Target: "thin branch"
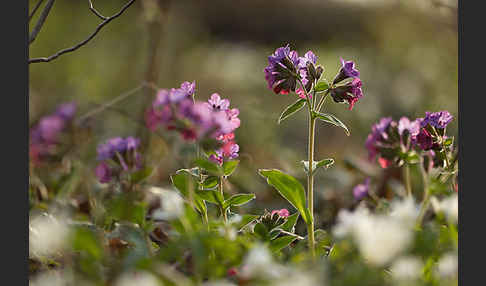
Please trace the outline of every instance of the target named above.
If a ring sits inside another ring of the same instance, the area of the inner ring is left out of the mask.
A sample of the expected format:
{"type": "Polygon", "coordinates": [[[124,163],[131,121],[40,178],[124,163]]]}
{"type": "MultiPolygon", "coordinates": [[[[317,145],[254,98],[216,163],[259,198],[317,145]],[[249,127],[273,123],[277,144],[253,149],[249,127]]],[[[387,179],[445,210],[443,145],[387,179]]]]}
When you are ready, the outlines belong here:
{"type": "Polygon", "coordinates": [[[37,11],[39,7],[40,7],[44,0],[39,0],[38,2],[32,11],[29,16],[29,23],[30,21],[37,11]]]}
{"type": "Polygon", "coordinates": [[[146,82],[142,84],[133,89],[121,94],[113,99],[90,111],[82,115],[78,118],[77,117],[76,123],[79,124],[83,122],[85,120],[101,112],[119,102],[138,92],[140,90],[147,86],[146,82]]]}
{"type": "Polygon", "coordinates": [[[91,0],[87,0],[89,1],[90,9],[96,16],[103,20],[105,20],[109,17],[104,16],[95,9],[93,5],[91,0]]]}
{"type": "Polygon", "coordinates": [[[123,6],[119,12],[107,18],[101,23],[100,23],[92,34],[86,39],[74,46],[61,50],[54,54],[48,57],[45,57],[29,59],[29,63],[49,62],[53,60],[66,53],[72,52],[85,45],[86,44],[95,37],[102,28],[114,19],[118,17],[123,14],[124,11],[132,5],[135,1],[136,0],[131,0],[123,6]]]}
{"type": "Polygon", "coordinates": [[[34,41],[41,29],[53,5],[55,0],[49,0],[49,1],[44,8],[42,12],[38,21],[33,29],[33,30],[29,37],[29,45],[34,41]]]}

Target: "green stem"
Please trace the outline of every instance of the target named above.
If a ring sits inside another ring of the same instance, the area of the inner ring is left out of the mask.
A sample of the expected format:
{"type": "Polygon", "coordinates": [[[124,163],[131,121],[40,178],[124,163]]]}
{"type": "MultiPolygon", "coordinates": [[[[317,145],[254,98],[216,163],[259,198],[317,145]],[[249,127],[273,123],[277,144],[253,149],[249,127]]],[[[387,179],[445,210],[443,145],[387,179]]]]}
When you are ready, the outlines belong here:
{"type": "MultiPolygon", "coordinates": [[[[224,192],[223,188],[224,178],[222,175],[220,178],[219,186],[219,190],[222,198],[224,199],[224,192]]],[[[225,225],[228,221],[227,216],[227,214],[222,205],[220,205],[220,210],[222,215],[224,219],[225,225]]]]}
{"type": "Polygon", "coordinates": [[[426,212],[428,209],[430,201],[429,196],[430,196],[428,184],[428,177],[426,172],[423,166],[423,162],[420,163],[420,164],[423,181],[424,192],[424,196],[422,201],[422,205],[417,219],[417,227],[421,227],[422,222],[426,212]]]}
{"type": "Polygon", "coordinates": [[[308,163],[307,186],[307,208],[309,209],[310,217],[310,222],[307,223],[308,239],[308,246],[311,253],[312,258],[315,259],[315,250],[314,227],[313,202],[313,168],[314,148],[315,126],[315,118],[313,114],[313,106],[309,100],[309,96],[304,86],[300,79],[299,81],[300,85],[304,91],[308,105],[309,117],[309,122],[308,145],[308,163]]]}
{"type": "Polygon", "coordinates": [[[412,195],[411,183],[410,172],[410,167],[408,164],[404,164],[403,168],[405,184],[407,195],[409,197],[413,196],[412,195]]]}
{"type": "Polygon", "coordinates": [[[314,180],[313,171],[314,147],[315,127],[315,120],[311,112],[309,120],[309,138],[308,151],[309,159],[308,157],[309,165],[308,169],[309,169],[307,181],[307,187],[308,191],[307,193],[308,199],[307,197],[309,211],[311,216],[310,220],[311,220],[308,226],[309,248],[311,252],[312,257],[315,257],[314,229],[313,200],[313,184],[314,180]]]}

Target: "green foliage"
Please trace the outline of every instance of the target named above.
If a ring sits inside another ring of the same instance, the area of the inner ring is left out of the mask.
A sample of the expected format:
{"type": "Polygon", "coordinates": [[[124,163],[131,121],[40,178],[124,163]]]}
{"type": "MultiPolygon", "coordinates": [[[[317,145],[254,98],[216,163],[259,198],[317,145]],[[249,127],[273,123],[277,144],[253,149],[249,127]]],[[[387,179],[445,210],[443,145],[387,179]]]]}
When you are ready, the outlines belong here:
{"type": "Polygon", "coordinates": [[[284,198],[298,210],[306,223],[310,222],[311,218],[310,214],[308,210],[305,206],[305,191],[303,186],[296,179],[291,176],[284,173],[279,170],[275,169],[270,170],[264,169],[260,169],[259,172],[260,175],[267,179],[267,183],[275,188],[282,196],[284,198]]]}
{"type": "Polygon", "coordinates": [[[282,123],[281,122],[294,114],[304,107],[306,104],[306,100],[304,99],[299,99],[294,103],[288,106],[281,114],[278,120],[278,124],[282,123]]]}
{"type": "Polygon", "coordinates": [[[339,127],[343,128],[347,136],[351,135],[350,134],[350,133],[347,126],[339,119],[335,116],[331,114],[326,113],[314,112],[313,115],[314,116],[318,119],[325,122],[332,124],[339,127]]]}
{"type": "MultiPolygon", "coordinates": [[[[334,159],[328,158],[330,159],[325,159],[318,161],[314,161],[313,164],[313,175],[319,168],[323,167],[326,169],[327,169],[334,164],[334,159]]],[[[308,161],[304,161],[304,160],[300,162],[303,164],[304,170],[307,174],[309,171],[309,165],[308,161]]]]}

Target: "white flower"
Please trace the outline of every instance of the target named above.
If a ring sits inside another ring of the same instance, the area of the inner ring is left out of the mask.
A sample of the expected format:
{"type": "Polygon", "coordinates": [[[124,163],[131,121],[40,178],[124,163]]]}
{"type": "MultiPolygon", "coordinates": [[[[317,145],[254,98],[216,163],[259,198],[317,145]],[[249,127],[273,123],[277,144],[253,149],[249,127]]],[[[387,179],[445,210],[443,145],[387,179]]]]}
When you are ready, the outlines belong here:
{"type": "Polygon", "coordinates": [[[355,212],[341,211],[338,215],[338,223],[333,232],[338,237],[350,235],[354,238],[363,257],[371,264],[378,266],[382,266],[406,249],[410,243],[412,238],[412,230],[413,224],[409,224],[409,212],[403,210],[408,208],[400,207],[394,216],[374,215],[359,207],[355,212]]]}
{"type": "Polygon", "coordinates": [[[359,249],[364,258],[370,263],[377,266],[382,266],[406,249],[410,243],[412,238],[412,233],[411,229],[399,221],[383,216],[370,216],[366,219],[364,219],[356,226],[355,234],[359,249]]]}
{"type": "Polygon", "coordinates": [[[441,201],[438,201],[436,197],[433,197],[431,201],[435,212],[438,213],[444,213],[447,219],[452,222],[456,223],[458,220],[458,198],[457,194],[454,194],[446,198],[441,201]]]}
{"type": "Polygon", "coordinates": [[[270,252],[264,245],[259,245],[252,248],[247,254],[244,260],[243,265],[241,269],[241,276],[248,278],[254,278],[256,277],[273,279],[281,276],[284,271],[285,271],[284,267],[274,262],[270,252]]]}
{"type": "Polygon", "coordinates": [[[457,254],[450,253],[445,255],[439,260],[437,269],[440,276],[445,277],[453,277],[458,275],[458,259],[457,254]]]}
{"type": "Polygon", "coordinates": [[[415,204],[413,197],[408,197],[403,200],[394,201],[391,206],[390,216],[395,218],[410,226],[414,225],[419,214],[419,206],[415,204]]]}
{"type": "Polygon", "coordinates": [[[34,257],[39,256],[52,256],[57,254],[65,248],[69,233],[69,228],[64,220],[60,219],[48,214],[43,214],[32,219],[29,224],[29,255],[34,257]]]}
{"type": "Polygon", "coordinates": [[[392,275],[395,279],[400,280],[414,280],[419,278],[421,274],[423,263],[419,259],[415,257],[407,256],[408,257],[403,257],[396,260],[393,264],[391,268],[392,275]]]}
{"type": "Polygon", "coordinates": [[[306,286],[325,285],[320,277],[317,276],[315,272],[296,271],[292,271],[280,279],[275,281],[270,285],[275,286],[306,286]]]}
{"type": "Polygon", "coordinates": [[[153,212],[152,216],[156,219],[161,220],[171,220],[179,217],[183,215],[184,209],[184,200],[176,191],[168,190],[156,187],[151,187],[150,192],[154,193],[160,197],[161,207],[153,212]]]}
{"type": "Polygon", "coordinates": [[[127,272],[122,274],[116,281],[115,286],[135,286],[133,285],[140,286],[158,286],[162,285],[158,279],[152,274],[146,271],[139,271],[141,272],[136,271],[138,272],[127,272]]]}

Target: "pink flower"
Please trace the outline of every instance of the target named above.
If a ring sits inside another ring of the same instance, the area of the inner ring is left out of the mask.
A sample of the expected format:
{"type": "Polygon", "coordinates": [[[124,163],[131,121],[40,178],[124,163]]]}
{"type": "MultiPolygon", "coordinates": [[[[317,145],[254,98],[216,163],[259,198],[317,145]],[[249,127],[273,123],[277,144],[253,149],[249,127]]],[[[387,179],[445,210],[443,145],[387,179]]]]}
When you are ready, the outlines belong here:
{"type": "Polygon", "coordinates": [[[273,210],[271,213],[272,217],[275,214],[277,214],[282,217],[286,218],[290,215],[288,210],[286,209],[281,209],[279,210],[273,210]]]}
{"type": "Polygon", "coordinates": [[[206,103],[208,107],[209,108],[215,111],[224,111],[228,109],[230,104],[230,101],[227,99],[221,99],[221,98],[218,93],[213,93],[207,103],[206,103]]]}

